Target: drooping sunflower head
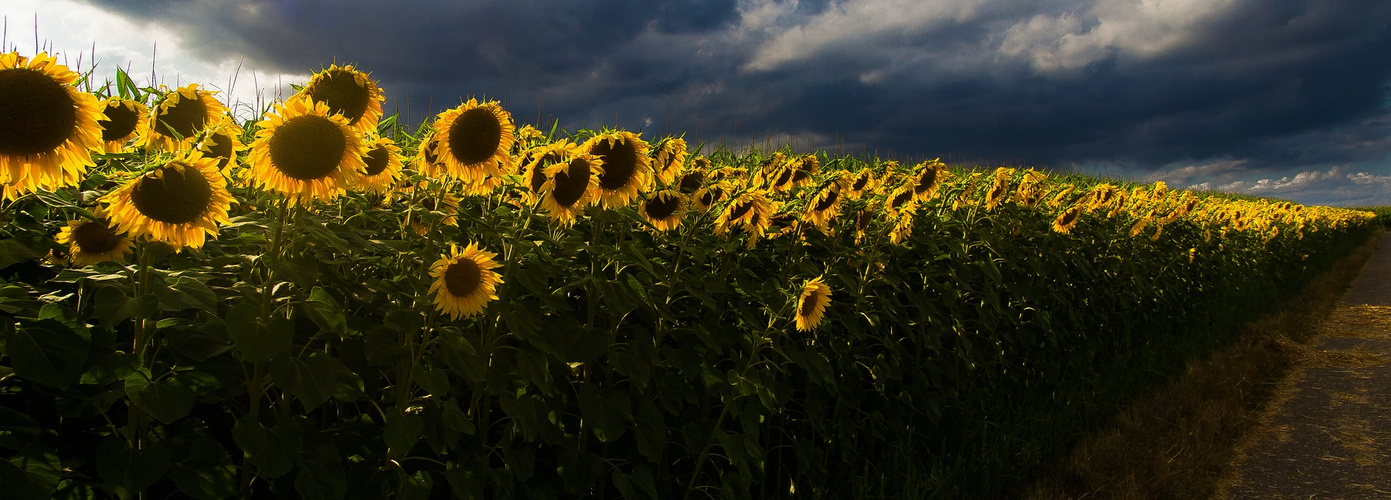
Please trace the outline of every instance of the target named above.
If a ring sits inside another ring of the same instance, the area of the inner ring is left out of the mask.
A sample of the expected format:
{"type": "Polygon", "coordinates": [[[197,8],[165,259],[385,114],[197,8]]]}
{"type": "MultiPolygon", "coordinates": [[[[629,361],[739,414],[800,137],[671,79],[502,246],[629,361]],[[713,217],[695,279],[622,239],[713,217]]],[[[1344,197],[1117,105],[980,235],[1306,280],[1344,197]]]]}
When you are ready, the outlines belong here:
{"type": "Polygon", "coordinates": [[[276,113],[258,123],[258,130],[249,158],[251,182],[265,190],[280,193],[293,203],[307,203],[317,200],[329,201],[342,194],[347,186],[366,169],[362,156],[362,138],[348,124],[344,116],[331,114],[328,105],[297,96],[276,107],[276,113]]]}
{"type": "Polygon", "coordinates": [[[875,218],[877,206],[874,204],[869,204],[855,214],[855,240],[858,245],[871,226],[875,218]]]}
{"type": "Polygon", "coordinates": [[[217,159],[219,171],[230,178],[238,164],[237,160],[240,152],[244,151],[246,147],[241,141],[243,130],[231,119],[224,116],[215,124],[207,128],[196,149],[202,152],[204,157],[217,159]]]}
{"type": "Polygon", "coordinates": [[[874,191],[875,186],[875,176],[873,170],[869,168],[862,168],[851,177],[846,187],[845,197],[850,200],[854,200],[858,199],[866,193],[874,191]]]}
{"type": "Polygon", "coordinates": [[[351,177],[353,189],[381,194],[385,194],[392,189],[401,178],[403,165],[400,148],[389,138],[383,137],[378,137],[366,143],[361,154],[361,159],[364,165],[364,170],[361,176],[351,177]]]}
{"type": "Polygon", "coordinates": [[[410,166],[418,173],[430,178],[440,178],[445,176],[446,170],[442,158],[438,155],[439,138],[436,134],[428,133],[419,143],[415,154],[411,160],[410,166]]]}
{"type": "Polygon", "coordinates": [[[493,270],[501,265],[494,261],[496,253],[483,251],[477,243],[471,243],[461,251],[456,244],[451,243],[451,250],[432,265],[431,274],[435,279],[430,288],[429,292],[435,295],[434,303],[438,311],[451,317],[451,321],[481,313],[487,303],[497,299],[496,287],[503,282],[501,276],[493,270]]]}
{"type": "Polygon", "coordinates": [[[668,189],[651,193],[646,200],[642,202],[640,210],[644,218],[658,231],[668,231],[678,227],[685,212],[684,199],[679,193],[673,190],[668,189]]]}
{"type": "Polygon", "coordinates": [[[771,216],[774,212],[771,200],[767,197],[767,192],[760,190],[750,190],[738,195],[726,205],[716,220],[715,235],[724,235],[736,227],[744,229],[756,237],[761,237],[771,221],[771,216]]]}
{"type": "Polygon", "coordinates": [[[924,201],[932,199],[936,194],[939,187],[945,179],[946,173],[946,166],[938,160],[931,160],[933,161],[921,163],[918,167],[918,172],[912,177],[914,198],[920,201],[924,201]]]}
{"type": "Polygon", "coordinates": [[[795,323],[798,331],[807,331],[817,328],[823,319],[825,311],[830,303],[832,293],[830,288],[824,281],[822,276],[805,283],[799,295],[795,315],[795,323]]]}
{"type": "Polygon", "coordinates": [[[213,97],[217,92],[200,89],[197,83],[191,83],[172,91],[165,93],[153,109],[145,128],[140,130],[140,137],[137,146],[166,151],[175,151],[192,145],[197,139],[197,135],[208,126],[217,122],[229,110],[213,97]]]}
{"type": "Polygon", "coordinates": [[[1009,183],[1009,175],[999,175],[998,172],[994,179],[992,186],[986,195],[985,206],[986,210],[993,210],[1003,201],[1008,193],[1009,183]]]}
{"type": "Polygon", "coordinates": [[[98,120],[103,129],[101,135],[103,146],[100,150],[106,153],[119,153],[125,150],[128,143],[137,137],[138,131],[148,126],[149,114],[149,108],[142,103],[131,99],[124,99],[116,96],[112,96],[102,101],[103,115],[98,120]]]}
{"type": "Polygon", "coordinates": [[[330,114],[340,115],[347,119],[347,123],[361,134],[376,130],[382,114],[382,103],[385,99],[384,93],[368,74],[356,69],[351,65],[340,67],[335,64],[315,74],[299,94],[317,102],[326,103],[330,114]]]}
{"type": "Polygon", "coordinates": [[[584,143],[583,148],[602,162],[605,171],[599,178],[600,199],[605,208],[624,207],[637,197],[638,191],[644,191],[650,188],[653,174],[648,154],[649,146],[636,134],[626,131],[614,131],[596,135],[584,143]]]}
{"type": "Polygon", "coordinates": [[[727,182],[713,182],[697,190],[692,196],[692,200],[697,207],[701,210],[707,210],[722,200],[727,192],[733,189],[733,186],[727,182]]]}
{"type": "Polygon", "coordinates": [[[1071,230],[1075,227],[1083,211],[1083,206],[1079,204],[1068,208],[1061,213],[1055,220],[1052,225],[1052,229],[1057,232],[1064,234],[1069,234],[1071,230]]]}
{"type": "Polygon", "coordinates": [[[11,199],[41,189],[51,190],[75,184],[93,163],[89,151],[102,149],[100,119],[102,115],[100,104],[93,95],[78,91],[73,85],[80,76],[44,53],[39,53],[32,60],[12,52],[0,55],[0,183],[4,188],[4,197],[11,199]]]}
{"type": "Polygon", "coordinates": [[[501,175],[510,168],[510,153],[514,139],[515,128],[510,114],[496,101],[480,103],[474,98],[459,106],[440,114],[434,124],[434,134],[438,139],[436,151],[449,176],[467,181],[489,175],[501,175]]]}
{"type": "Polygon", "coordinates": [[[56,243],[68,245],[67,258],[72,265],[84,266],[110,260],[123,260],[133,251],[130,239],[116,229],[98,208],[95,215],[99,218],[95,220],[70,220],[55,238],[56,243]]]}
{"type": "Polygon", "coordinates": [[[567,162],[581,152],[580,146],[567,139],[562,139],[558,141],[529,149],[522,157],[521,175],[526,185],[528,202],[533,203],[541,198],[548,177],[547,173],[552,166],[567,162]]]}
{"type": "Polygon", "coordinates": [[[678,191],[685,195],[691,195],[703,187],[705,180],[705,171],[692,169],[681,175],[677,184],[678,191]]]}
{"type": "Polygon", "coordinates": [[[168,244],[176,249],[186,247],[199,248],[204,244],[206,236],[218,234],[217,224],[229,223],[228,214],[233,198],[226,188],[226,180],[216,169],[216,160],[202,157],[198,151],[190,151],[129,181],[101,198],[118,232],[128,233],[132,238],[145,237],[168,244]]]}
{"type": "Polygon", "coordinates": [[[653,168],[658,179],[663,186],[672,184],[678,174],[683,168],[688,154],[686,142],[681,138],[668,137],[662,140],[657,144],[653,160],[655,164],[653,168]]]}
{"type": "Polygon", "coordinates": [[[885,207],[890,214],[896,214],[902,212],[912,212],[916,210],[917,204],[913,189],[914,184],[910,182],[906,182],[901,184],[896,188],[888,192],[885,198],[885,207]]]}
{"type": "Polygon", "coordinates": [[[600,178],[605,170],[605,165],[594,155],[576,151],[568,160],[555,163],[546,169],[546,179],[541,190],[541,206],[548,214],[552,223],[565,227],[571,226],[586,207],[598,201],[600,189],[600,178]]]}
{"type": "Polygon", "coordinates": [[[815,192],[808,201],[807,206],[803,214],[804,219],[810,222],[818,228],[824,230],[828,228],[830,223],[839,213],[842,199],[841,192],[841,184],[837,182],[828,182],[815,192]]]}

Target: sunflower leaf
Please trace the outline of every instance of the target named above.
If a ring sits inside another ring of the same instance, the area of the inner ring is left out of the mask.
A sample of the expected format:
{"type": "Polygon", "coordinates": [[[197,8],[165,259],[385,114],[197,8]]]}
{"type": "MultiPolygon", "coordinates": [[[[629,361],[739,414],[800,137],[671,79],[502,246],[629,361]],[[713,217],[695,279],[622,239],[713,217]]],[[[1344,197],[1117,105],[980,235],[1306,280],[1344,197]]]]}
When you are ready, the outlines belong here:
{"type": "Polygon", "coordinates": [[[233,426],[232,435],[236,445],[245,451],[247,460],[256,466],[258,475],[268,479],[279,477],[291,471],[302,450],[304,440],[301,428],[295,420],[290,418],[283,418],[272,427],[266,427],[254,417],[247,415],[238,419],[233,426]]]}
{"type": "Polygon", "coordinates": [[[131,498],[157,482],[164,476],[170,465],[170,452],[162,443],[147,443],[139,449],[131,449],[121,437],[110,436],[101,443],[96,452],[98,475],[122,498],[131,498]]]}
{"type": "Polygon", "coordinates": [[[341,500],[346,496],[348,487],[346,472],[341,463],[341,459],[337,448],[329,444],[321,444],[311,455],[301,459],[294,481],[294,489],[302,498],[314,500],[328,499],[341,500]]]}
{"type": "Polygon", "coordinates": [[[81,374],[89,356],[90,338],[85,332],[77,332],[60,322],[52,319],[20,324],[19,328],[1,332],[5,337],[5,351],[16,375],[62,390],[70,386],[81,374]]]}
{"type": "Polygon", "coordinates": [[[144,412],[165,423],[170,423],[187,415],[192,409],[196,399],[195,393],[177,375],[152,381],[151,373],[146,369],[142,368],[124,378],[125,390],[133,402],[144,412]]]}

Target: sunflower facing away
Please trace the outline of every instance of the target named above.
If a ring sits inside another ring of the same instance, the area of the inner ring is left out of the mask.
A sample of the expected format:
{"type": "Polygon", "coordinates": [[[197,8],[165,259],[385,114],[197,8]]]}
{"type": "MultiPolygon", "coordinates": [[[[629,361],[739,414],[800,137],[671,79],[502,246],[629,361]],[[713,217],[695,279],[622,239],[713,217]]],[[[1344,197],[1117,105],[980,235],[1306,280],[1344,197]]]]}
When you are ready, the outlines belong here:
{"type": "Polygon", "coordinates": [[[680,194],[672,190],[662,190],[652,193],[641,205],[641,212],[644,218],[659,231],[668,231],[678,227],[684,214],[684,199],[680,194]]]}
{"type": "Polygon", "coordinates": [[[681,171],[688,154],[686,142],[681,138],[673,138],[669,137],[659,142],[655,150],[653,161],[656,163],[653,167],[655,174],[663,185],[670,185],[675,180],[677,173],[681,171]]]}
{"type": "Polygon", "coordinates": [[[936,194],[939,187],[945,179],[946,173],[946,166],[938,160],[933,160],[919,165],[919,171],[912,177],[914,198],[920,201],[924,201],[932,199],[936,194]]]}
{"type": "Polygon", "coordinates": [[[300,93],[317,102],[322,102],[328,105],[331,114],[341,115],[347,119],[348,124],[360,133],[375,131],[382,115],[382,103],[386,99],[383,92],[367,73],[357,70],[351,65],[340,67],[335,64],[315,74],[300,93]]]}
{"type": "Polygon", "coordinates": [[[1062,212],[1055,220],[1052,225],[1052,229],[1057,232],[1068,235],[1077,223],[1084,208],[1081,204],[1077,204],[1062,212]]]}
{"type": "Polygon", "coordinates": [[[84,266],[110,260],[122,261],[132,252],[132,241],[115,229],[99,208],[96,210],[97,220],[70,220],[55,238],[56,243],[68,246],[68,259],[73,265],[84,266]]]}
{"type": "Polygon", "coordinates": [[[232,179],[233,171],[238,165],[237,159],[247,147],[240,141],[243,131],[231,118],[224,116],[219,119],[217,123],[207,128],[203,138],[199,143],[197,149],[202,152],[204,157],[216,159],[218,163],[217,168],[226,176],[232,179]]]}
{"type": "Polygon", "coordinates": [[[166,93],[152,111],[151,116],[140,131],[137,146],[166,151],[175,151],[193,144],[197,135],[209,125],[213,124],[229,111],[213,97],[217,92],[198,89],[197,83],[191,83],[174,91],[166,93]]]}
{"type": "Polygon", "coordinates": [[[638,135],[627,131],[615,131],[596,135],[584,143],[583,148],[598,159],[604,167],[604,173],[599,176],[599,188],[601,204],[606,208],[626,206],[636,197],[639,191],[644,191],[650,188],[653,174],[648,153],[649,147],[638,135]]]}
{"type": "Polygon", "coordinates": [[[510,114],[496,101],[480,103],[474,98],[465,103],[440,114],[433,125],[434,135],[438,140],[435,151],[449,176],[466,181],[480,179],[486,175],[501,175],[510,168],[510,152],[514,139],[515,128],[510,114]]]}
{"type": "Polygon", "coordinates": [[[136,138],[139,130],[148,126],[149,114],[149,108],[142,103],[134,100],[113,96],[102,101],[103,115],[99,120],[102,130],[101,138],[104,146],[99,150],[106,153],[119,153],[125,150],[126,146],[131,140],[136,138]]]}
{"type": "Polygon", "coordinates": [[[400,149],[390,138],[379,137],[366,143],[363,148],[361,159],[365,167],[362,175],[351,178],[353,188],[362,191],[384,194],[395,186],[396,182],[400,179],[403,165],[400,149]]]}
{"type": "Polygon", "coordinates": [[[89,151],[102,149],[101,130],[98,120],[103,116],[97,98],[72,87],[80,76],[41,52],[31,60],[12,52],[0,55],[0,183],[4,188],[4,197],[11,199],[41,189],[51,190],[75,184],[93,163],[89,151]]]}
{"type": "Polygon", "coordinates": [[[132,238],[147,237],[173,246],[176,250],[185,247],[199,248],[204,244],[206,235],[217,235],[217,223],[229,223],[228,212],[233,199],[226,187],[226,180],[216,169],[216,160],[203,157],[196,151],[186,154],[129,181],[101,199],[107,206],[107,213],[119,232],[125,232],[132,238]]]}
{"type": "Polygon", "coordinates": [[[501,266],[493,260],[496,254],[481,250],[477,243],[471,243],[462,252],[456,244],[451,243],[450,253],[444,255],[433,264],[430,275],[435,278],[428,292],[435,294],[434,304],[441,313],[449,315],[452,320],[480,313],[489,301],[497,299],[496,287],[504,281],[493,269],[501,266]]]}
{"type": "Polygon", "coordinates": [[[824,313],[831,300],[831,289],[823,280],[822,276],[805,283],[799,296],[795,317],[796,328],[800,331],[807,331],[817,328],[824,317],[824,313]]]}
{"type": "Polygon", "coordinates": [[[566,227],[571,226],[586,207],[595,203],[599,195],[599,180],[605,170],[601,160],[590,154],[577,153],[567,161],[557,163],[547,168],[545,174],[547,178],[542,187],[541,208],[547,212],[552,223],[566,227]]]}
{"type": "Polygon", "coordinates": [[[327,105],[300,97],[276,105],[276,113],[258,123],[258,131],[250,153],[250,182],[265,190],[281,193],[292,203],[307,203],[316,199],[329,201],[342,194],[346,186],[366,169],[362,159],[362,140],[341,115],[331,115],[327,105]]]}

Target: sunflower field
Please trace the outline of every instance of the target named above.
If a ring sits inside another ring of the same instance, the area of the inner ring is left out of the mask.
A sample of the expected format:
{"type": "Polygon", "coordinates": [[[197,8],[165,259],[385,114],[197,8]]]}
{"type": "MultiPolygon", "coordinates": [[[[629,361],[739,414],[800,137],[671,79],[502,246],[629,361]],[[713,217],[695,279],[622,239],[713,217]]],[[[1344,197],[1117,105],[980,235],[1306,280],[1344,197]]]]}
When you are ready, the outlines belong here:
{"type": "Polygon", "coordinates": [[[214,92],[192,83],[175,89],[137,87],[123,71],[101,86],[45,55],[0,54],[0,488],[8,499],[79,498],[688,498],[1000,496],[1075,440],[1076,432],[1110,413],[1135,380],[1183,363],[1172,354],[1221,343],[1232,326],[1287,296],[1371,235],[1374,214],[1014,168],[983,169],[776,151],[701,152],[680,137],[648,137],[626,130],[577,130],[520,124],[496,101],[469,99],[412,131],[383,114],[384,90],[354,66],[330,66],[253,120],[235,120],[214,92]]]}

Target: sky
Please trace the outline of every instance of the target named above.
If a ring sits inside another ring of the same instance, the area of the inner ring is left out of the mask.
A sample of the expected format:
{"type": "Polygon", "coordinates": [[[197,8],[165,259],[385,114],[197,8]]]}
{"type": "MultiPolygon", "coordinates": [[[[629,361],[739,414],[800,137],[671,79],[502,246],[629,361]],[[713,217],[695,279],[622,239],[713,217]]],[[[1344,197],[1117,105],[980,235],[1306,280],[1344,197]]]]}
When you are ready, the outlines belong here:
{"type": "Polygon", "coordinates": [[[1173,187],[1259,195],[1317,205],[1354,206],[1391,205],[1391,2],[1376,0],[513,0],[485,1],[271,0],[0,0],[6,48],[28,54],[40,47],[89,68],[95,55],[98,81],[125,67],[138,84],[195,82],[216,89],[246,118],[329,64],[351,64],[372,74],[387,94],[386,111],[413,123],[474,97],[500,100],[518,122],[574,128],[617,126],[652,137],[683,133],[691,144],[781,146],[913,161],[940,157],[951,165],[1024,166],[1167,183],[1173,187]]]}

